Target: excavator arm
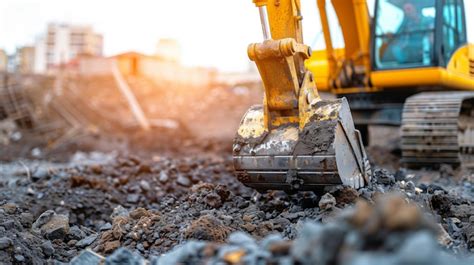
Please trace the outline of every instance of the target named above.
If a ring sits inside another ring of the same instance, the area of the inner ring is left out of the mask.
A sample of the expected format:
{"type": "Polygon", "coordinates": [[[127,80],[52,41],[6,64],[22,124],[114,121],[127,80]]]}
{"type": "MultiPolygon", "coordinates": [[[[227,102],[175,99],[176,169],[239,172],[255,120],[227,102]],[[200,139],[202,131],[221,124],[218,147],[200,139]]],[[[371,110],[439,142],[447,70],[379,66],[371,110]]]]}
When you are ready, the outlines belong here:
{"type": "Polygon", "coordinates": [[[303,44],[301,7],[300,0],[253,0],[259,9],[264,39],[261,43],[249,44],[248,57],[256,63],[264,88],[263,104],[251,107],[243,117],[233,145],[233,156],[235,171],[239,180],[247,185],[261,190],[272,189],[279,189],[291,191],[302,190],[314,190],[329,185],[343,184],[358,188],[368,183],[370,176],[369,165],[361,141],[359,132],[355,130],[346,99],[323,100],[319,97],[312,74],[303,64],[311,55],[311,49],[303,44]]]}

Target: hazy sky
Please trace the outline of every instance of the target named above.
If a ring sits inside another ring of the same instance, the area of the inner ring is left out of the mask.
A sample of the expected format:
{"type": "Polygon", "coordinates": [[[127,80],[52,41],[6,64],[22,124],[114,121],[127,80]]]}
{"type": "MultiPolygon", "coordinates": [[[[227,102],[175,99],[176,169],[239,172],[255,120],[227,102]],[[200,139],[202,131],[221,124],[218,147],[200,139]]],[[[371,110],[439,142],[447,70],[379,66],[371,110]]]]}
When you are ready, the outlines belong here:
{"type": "MultiPolygon", "coordinates": [[[[0,0],[0,47],[11,53],[18,46],[34,43],[35,37],[45,32],[47,22],[60,22],[92,25],[96,31],[104,35],[104,47],[105,55],[111,55],[125,51],[134,50],[152,54],[159,38],[176,38],[181,44],[183,62],[187,65],[197,65],[217,67],[224,70],[245,70],[248,65],[246,48],[249,43],[261,41],[262,37],[258,12],[251,0],[62,0],[0,0]]],[[[316,0],[302,0],[304,11],[305,42],[309,44],[322,43],[323,39],[320,35],[319,17],[310,15],[316,13],[316,0]]],[[[474,0],[465,0],[467,17],[474,20],[474,0]]],[[[470,40],[474,39],[474,21],[468,21],[470,40]]]]}

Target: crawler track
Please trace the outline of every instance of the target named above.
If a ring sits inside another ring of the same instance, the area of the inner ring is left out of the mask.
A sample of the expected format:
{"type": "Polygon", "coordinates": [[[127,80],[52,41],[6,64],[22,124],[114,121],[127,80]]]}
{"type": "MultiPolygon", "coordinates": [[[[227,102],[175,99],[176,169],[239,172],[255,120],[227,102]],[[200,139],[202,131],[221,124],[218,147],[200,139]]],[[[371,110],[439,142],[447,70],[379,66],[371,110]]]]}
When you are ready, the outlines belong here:
{"type": "Polygon", "coordinates": [[[403,111],[401,132],[402,144],[402,162],[409,166],[431,165],[435,165],[443,163],[457,165],[471,160],[471,154],[474,149],[474,131],[473,106],[474,92],[425,92],[412,96],[406,100],[403,111]]]}

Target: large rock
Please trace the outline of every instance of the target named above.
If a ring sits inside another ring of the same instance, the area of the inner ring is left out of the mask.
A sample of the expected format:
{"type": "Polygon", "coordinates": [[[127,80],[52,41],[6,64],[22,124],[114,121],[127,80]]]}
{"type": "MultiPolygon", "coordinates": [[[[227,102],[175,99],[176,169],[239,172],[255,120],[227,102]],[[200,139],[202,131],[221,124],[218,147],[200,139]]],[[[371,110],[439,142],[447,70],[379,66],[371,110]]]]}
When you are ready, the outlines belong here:
{"type": "Polygon", "coordinates": [[[219,220],[213,216],[209,215],[205,215],[190,223],[184,231],[184,237],[187,239],[194,239],[211,241],[220,242],[224,242],[231,230],[227,227],[219,220]]]}
{"type": "Polygon", "coordinates": [[[0,239],[0,250],[3,250],[8,248],[13,245],[13,243],[11,239],[7,237],[3,237],[1,238],[0,239]]]}
{"type": "Polygon", "coordinates": [[[88,246],[90,245],[97,239],[98,235],[97,234],[93,234],[79,241],[74,245],[79,248],[83,248],[88,246]]]}
{"type": "Polygon", "coordinates": [[[336,204],[336,200],[331,194],[327,193],[322,196],[320,201],[319,202],[319,208],[322,210],[328,210],[334,208],[336,204]]]}
{"type": "Polygon", "coordinates": [[[70,239],[79,241],[85,238],[86,237],[86,233],[83,231],[77,226],[72,226],[69,231],[68,236],[70,239]]]}
{"type": "Polygon", "coordinates": [[[299,232],[299,237],[295,240],[291,249],[291,255],[302,264],[335,264],[340,249],[344,242],[347,229],[343,224],[331,223],[323,225],[318,223],[308,222],[302,228],[299,232]]]}
{"type": "Polygon", "coordinates": [[[49,210],[40,215],[40,217],[32,224],[32,229],[37,232],[40,232],[42,236],[50,240],[60,239],[64,239],[69,232],[70,227],[69,226],[69,220],[68,216],[64,215],[56,214],[53,210],[49,210]]]}
{"type": "Polygon", "coordinates": [[[45,256],[48,257],[52,256],[54,254],[55,250],[51,242],[52,241],[45,241],[41,246],[42,251],[45,256]]]}

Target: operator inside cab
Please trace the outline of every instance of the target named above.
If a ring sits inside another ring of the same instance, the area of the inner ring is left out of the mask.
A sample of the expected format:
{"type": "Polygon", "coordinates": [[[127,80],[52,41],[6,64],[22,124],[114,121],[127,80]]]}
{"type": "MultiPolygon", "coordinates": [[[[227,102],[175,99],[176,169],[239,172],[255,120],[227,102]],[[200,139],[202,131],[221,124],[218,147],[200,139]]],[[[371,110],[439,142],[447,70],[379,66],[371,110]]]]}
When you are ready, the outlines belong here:
{"type": "Polygon", "coordinates": [[[435,18],[435,0],[408,1],[397,0],[381,0],[379,4],[375,20],[376,26],[376,48],[379,65],[389,68],[394,68],[423,66],[431,64],[434,38],[435,18]]]}

